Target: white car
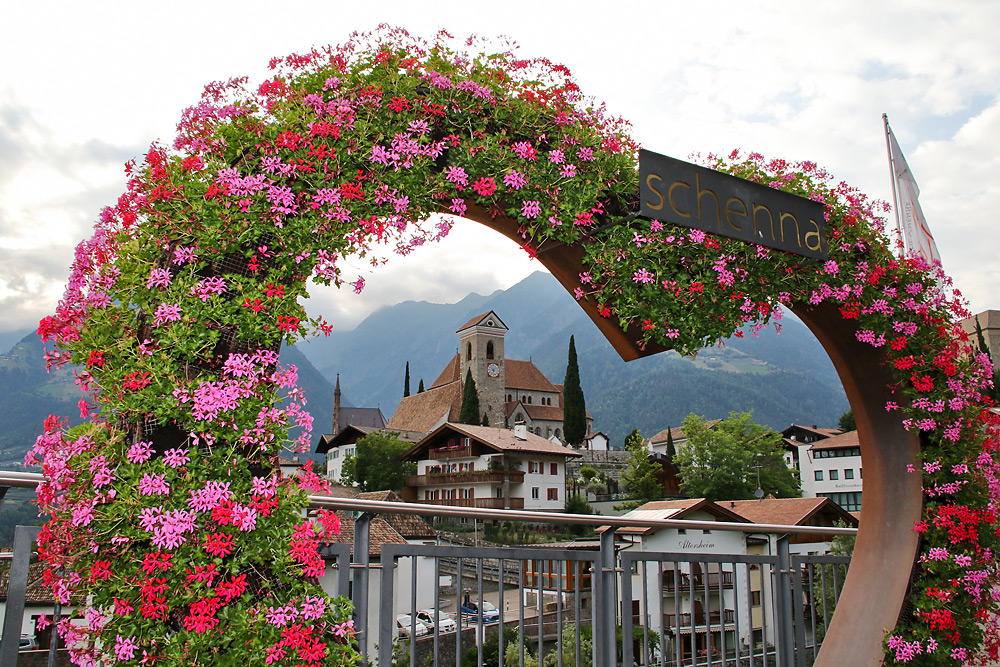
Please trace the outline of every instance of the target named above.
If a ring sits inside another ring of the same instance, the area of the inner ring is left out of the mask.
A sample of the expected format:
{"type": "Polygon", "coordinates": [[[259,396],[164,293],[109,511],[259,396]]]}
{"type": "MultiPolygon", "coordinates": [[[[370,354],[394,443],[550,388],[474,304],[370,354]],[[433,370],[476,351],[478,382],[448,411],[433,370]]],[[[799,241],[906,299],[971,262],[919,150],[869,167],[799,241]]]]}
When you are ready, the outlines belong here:
{"type": "Polygon", "coordinates": [[[412,620],[410,615],[406,614],[401,614],[396,617],[397,630],[400,637],[410,637],[411,629],[415,628],[415,635],[419,637],[427,635],[429,631],[428,626],[418,618],[412,620]]]}
{"type": "Polygon", "coordinates": [[[437,612],[433,609],[423,609],[416,613],[417,619],[426,624],[429,629],[429,632],[433,633],[435,622],[435,613],[437,614],[438,620],[438,629],[439,633],[443,633],[454,632],[457,628],[457,624],[452,616],[446,612],[438,610],[437,612]]]}

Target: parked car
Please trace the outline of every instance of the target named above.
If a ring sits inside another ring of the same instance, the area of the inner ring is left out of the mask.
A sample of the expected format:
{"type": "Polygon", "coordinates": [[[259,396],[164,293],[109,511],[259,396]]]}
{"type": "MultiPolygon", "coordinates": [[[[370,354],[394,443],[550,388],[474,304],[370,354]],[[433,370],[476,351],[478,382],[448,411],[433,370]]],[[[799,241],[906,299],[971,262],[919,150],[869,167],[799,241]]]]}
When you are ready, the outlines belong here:
{"type": "Polygon", "coordinates": [[[435,625],[435,614],[437,614],[438,622],[437,624],[439,633],[443,633],[454,632],[457,628],[457,623],[451,615],[443,611],[431,609],[423,609],[416,613],[417,619],[421,621],[427,625],[429,632],[433,633],[435,625]]]}
{"type": "Polygon", "coordinates": [[[409,614],[401,614],[396,617],[397,630],[400,637],[410,637],[411,629],[415,628],[415,635],[419,637],[427,635],[429,630],[428,626],[423,622],[417,618],[412,620],[409,614]]]}
{"type": "MultiPolygon", "coordinates": [[[[461,606],[461,613],[464,620],[478,621],[480,615],[477,602],[467,599],[461,606]]],[[[487,601],[483,601],[482,618],[485,623],[494,623],[499,621],[500,617],[500,613],[496,606],[487,601]]]]}

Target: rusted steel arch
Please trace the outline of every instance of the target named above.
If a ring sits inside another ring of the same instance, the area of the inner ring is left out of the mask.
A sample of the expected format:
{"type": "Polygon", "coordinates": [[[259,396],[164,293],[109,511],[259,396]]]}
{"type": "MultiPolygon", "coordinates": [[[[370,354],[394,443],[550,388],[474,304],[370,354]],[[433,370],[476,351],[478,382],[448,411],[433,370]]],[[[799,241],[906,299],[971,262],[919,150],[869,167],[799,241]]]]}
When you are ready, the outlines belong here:
{"type": "MultiPolygon", "coordinates": [[[[920,539],[912,525],[921,519],[922,495],[921,476],[900,474],[920,453],[919,436],[904,429],[900,420],[882,408],[892,397],[889,387],[894,381],[877,348],[858,342],[855,329],[831,304],[813,306],[807,303],[790,304],[791,310],[805,323],[827,352],[839,375],[855,416],[865,473],[864,512],[849,572],[833,619],[815,665],[819,667],[870,666],[882,664],[884,653],[883,643],[886,633],[896,625],[909,584],[920,539]]],[[[642,333],[622,330],[615,319],[600,317],[594,300],[580,299],[578,303],[626,362],[668,349],[650,344],[643,351],[636,344],[642,333]]],[[[540,249],[538,259],[570,293],[578,286],[578,276],[584,270],[582,245],[577,244],[540,249]]],[[[521,244],[517,222],[502,216],[493,217],[484,208],[470,206],[465,216],[488,227],[521,244]]]]}

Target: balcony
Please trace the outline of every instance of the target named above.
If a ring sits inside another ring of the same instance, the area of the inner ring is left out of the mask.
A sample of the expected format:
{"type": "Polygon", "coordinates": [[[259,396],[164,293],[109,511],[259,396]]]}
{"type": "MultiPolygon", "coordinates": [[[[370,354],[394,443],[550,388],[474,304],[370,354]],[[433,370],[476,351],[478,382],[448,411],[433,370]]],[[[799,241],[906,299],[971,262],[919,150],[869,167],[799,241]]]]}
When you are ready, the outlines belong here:
{"type": "Polygon", "coordinates": [[[406,486],[418,487],[448,485],[459,485],[475,483],[496,483],[500,484],[508,480],[514,484],[522,484],[525,473],[521,471],[487,471],[464,471],[449,473],[437,473],[407,476],[406,481],[406,486]]]}
{"type": "Polygon", "coordinates": [[[730,625],[735,623],[735,614],[733,609],[726,609],[722,610],[714,610],[707,613],[696,611],[692,616],[692,613],[668,614],[663,614],[664,629],[669,632],[679,626],[681,630],[688,629],[693,625],[697,628],[703,628],[707,625],[714,626],[730,625]]]}
{"type": "Polygon", "coordinates": [[[466,446],[435,448],[428,451],[427,458],[435,460],[441,460],[465,457],[470,457],[474,456],[471,445],[466,446]]]}
{"type": "Polygon", "coordinates": [[[489,509],[524,509],[524,498],[518,497],[507,499],[506,506],[504,498],[479,498],[457,499],[416,500],[415,502],[421,504],[428,504],[452,507],[459,507],[489,509]]]}
{"type": "MultiPolygon", "coordinates": [[[[719,591],[721,589],[732,589],[734,585],[733,571],[724,571],[720,572],[711,572],[707,574],[694,574],[693,579],[693,587],[696,594],[704,593],[706,583],[710,593],[719,591]]],[[[666,570],[663,575],[663,588],[665,592],[673,592],[678,591],[683,593],[692,589],[692,576],[687,573],[680,573],[676,581],[674,577],[675,573],[671,570],[666,570]]]]}

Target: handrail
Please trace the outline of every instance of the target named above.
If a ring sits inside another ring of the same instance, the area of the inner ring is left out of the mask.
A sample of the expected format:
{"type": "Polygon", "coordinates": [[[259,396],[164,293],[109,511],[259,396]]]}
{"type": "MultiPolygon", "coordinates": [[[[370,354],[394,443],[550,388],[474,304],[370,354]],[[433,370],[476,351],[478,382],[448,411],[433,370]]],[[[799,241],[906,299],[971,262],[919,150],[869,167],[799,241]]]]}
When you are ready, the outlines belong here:
{"type": "MultiPolygon", "coordinates": [[[[673,519],[647,519],[524,510],[513,510],[478,508],[466,509],[450,506],[344,498],[321,495],[309,495],[310,508],[320,508],[397,514],[401,513],[434,516],[463,517],[467,518],[534,521],[549,523],[580,524],[607,527],[678,528],[689,528],[707,530],[724,530],[747,533],[768,533],[824,535],[856,535],[859,529],[838,527],[801,526],[673,519]]],[[[44,479],[40,473],[9,471],[0,471],[0,487],[34,488],[44,479]]]]}

